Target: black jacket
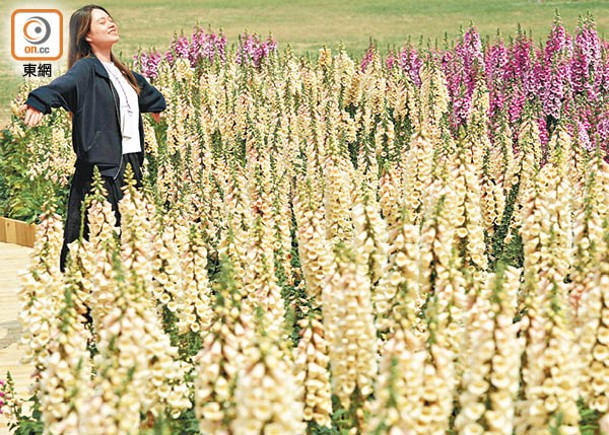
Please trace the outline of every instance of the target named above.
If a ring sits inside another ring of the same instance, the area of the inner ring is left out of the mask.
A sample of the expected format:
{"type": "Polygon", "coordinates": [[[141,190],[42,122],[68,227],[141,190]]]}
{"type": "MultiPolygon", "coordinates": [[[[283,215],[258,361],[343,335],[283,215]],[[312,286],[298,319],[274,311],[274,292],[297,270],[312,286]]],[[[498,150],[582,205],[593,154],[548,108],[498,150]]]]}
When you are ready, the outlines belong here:
{"type": "MultiPolygon", "coordinates": [[[[107,70],[94,55],[79,60],[63,75],[53,80],[50,84],[33,90],[28,96],[26,104],[46,114],[51,113],[51,108],[61,107],[73,113],[72,124],[72,145],[77,157],[77,164],[87,163],[97,165],[100,169],[103,175],[115,177],[119,172],[122,161],[122,136],[120,127],[119,96],[111,82],[107,70]]],[[[141,149],[144,150],[144,137],[141,113],[150,112],[161,112],[167,107],[163,95],[140,74],[133,72],[141,91],[138,97],[140,114],[139,119],[139,126],[141,149]]],[[[143,162],[143,152],[141,158],[143,162]]]]}

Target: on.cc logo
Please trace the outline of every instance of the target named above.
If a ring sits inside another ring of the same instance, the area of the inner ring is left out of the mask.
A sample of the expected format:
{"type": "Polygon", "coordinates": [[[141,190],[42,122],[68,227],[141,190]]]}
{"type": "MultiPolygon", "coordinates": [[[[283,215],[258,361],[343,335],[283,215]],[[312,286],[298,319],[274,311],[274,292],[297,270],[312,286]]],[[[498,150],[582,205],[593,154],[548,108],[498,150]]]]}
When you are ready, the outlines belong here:
{"type": "Polygon", "coordinates": [[[63,53],[63,17],[61,12],[56,9],[19,9],[13,11],[11,18],[11,52],[14,59],[21,61],[52,61],[60,59],[63,53]]]}
{"type": "Polygon", "coordinates": [[[34,16],[27,20],[23,28],[23,34],[28,43],[36,45],[42,44],[48,40],[51,35],[51,27],[48,21],[42,17],[38,16],[34,16]]]}

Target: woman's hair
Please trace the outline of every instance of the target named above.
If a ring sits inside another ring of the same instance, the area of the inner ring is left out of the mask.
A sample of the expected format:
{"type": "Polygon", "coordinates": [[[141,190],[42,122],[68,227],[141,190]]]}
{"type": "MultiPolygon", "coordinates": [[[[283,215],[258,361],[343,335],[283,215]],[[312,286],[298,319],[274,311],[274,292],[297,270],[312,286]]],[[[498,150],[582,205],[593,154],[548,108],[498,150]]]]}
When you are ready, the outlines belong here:
{"type": "MultiPolygon", "coordinates": [[[[89,57],[94,55],[90,45],[85,38],[90,29],[91,21],[91,13],[93,9],[99,9],[105,12],[111,17],[107,10],[101,6],[95,5],[87,5],[75,11],[71,16],[69,26],[69,44],[68,69],[72,67],[78,59],[89,57]]],[[[127,79],[139,95],[140,90],[136,80],[131,71],[111,52],[111,60],[123,74],[127,79]]]]}

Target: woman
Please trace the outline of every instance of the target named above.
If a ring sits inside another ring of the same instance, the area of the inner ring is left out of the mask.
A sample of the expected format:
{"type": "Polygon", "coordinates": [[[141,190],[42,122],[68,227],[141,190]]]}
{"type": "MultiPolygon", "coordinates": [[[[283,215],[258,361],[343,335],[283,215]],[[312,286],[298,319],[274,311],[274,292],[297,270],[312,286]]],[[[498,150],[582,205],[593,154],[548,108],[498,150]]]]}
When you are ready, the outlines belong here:
{"type": "MultiPolygon", "coordinates": [[[[159,112],[166,109],[165,97],[140,75],[130,70],[112,54],[112,46],[120,39],[116,23],[102,6],[89,5],[79,9],[72,14],[70,23],[68,72],[45,86],[39,87],[30,93],[22,109],[25,113],[24,121],[27,126],[36,126],[45,114],[50,113],[53,107],[62,107],[72,113],[72,144],[77,158],[69,196],[67,218],[59,267],[64,271],[68,249],[67,245],[79,237],[82,207],[85,196],[90,192],[94,165],[100,170],[108,196],[119,222],[118,203],[122,196],[123,176],[127,163],[132,165],[139,186],[142,179],[141,167],[144,157],[144,140],[141,113],[150,112],[157,123],[160,119],[159,112]]],[[[85,237],[88,236],[88,226],[85,220],[85,237]]]]}

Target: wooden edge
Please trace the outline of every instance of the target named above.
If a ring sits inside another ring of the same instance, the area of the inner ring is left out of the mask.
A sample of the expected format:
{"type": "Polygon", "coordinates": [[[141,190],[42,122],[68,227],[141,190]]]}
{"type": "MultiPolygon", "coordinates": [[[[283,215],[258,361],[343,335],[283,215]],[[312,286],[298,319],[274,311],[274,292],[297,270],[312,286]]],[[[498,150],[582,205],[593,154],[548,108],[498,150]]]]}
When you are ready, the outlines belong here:
{"type": "Polygon", "coordinates": [[[20,221],[4,217],[0,217],[0,242],[15,244],[28,247],[34,247],[36,226],[35,224],[30,224],[20,221]]]}
{"type": "Polygon", "coordinates": [[[6,231],[3,219],[5,218],[0,217],[0,240],[1,242],[5,242],[6,240],[6,231]]]}

